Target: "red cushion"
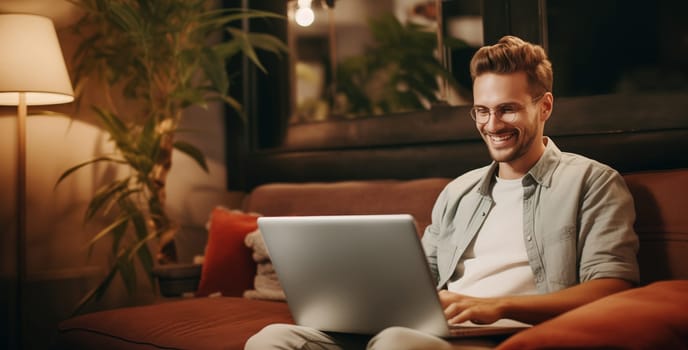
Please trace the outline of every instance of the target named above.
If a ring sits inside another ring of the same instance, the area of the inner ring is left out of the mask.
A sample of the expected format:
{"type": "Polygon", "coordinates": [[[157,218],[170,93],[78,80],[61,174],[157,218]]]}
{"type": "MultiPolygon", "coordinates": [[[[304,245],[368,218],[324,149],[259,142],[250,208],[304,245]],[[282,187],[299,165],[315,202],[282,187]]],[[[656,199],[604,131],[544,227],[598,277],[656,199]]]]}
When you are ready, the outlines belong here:
{"type": "Polygon", "coordinates": [[[512,336],[499,346],[497,350],[527,349],[688,349],[688,281],[684,280],[656,282],[647,286],[633,289],[611,295],[570,311],[548,321],[512,336]]]}
{"type": "Polygon", "coordinates": [[[251,250],[245,246],[244,239],[247,234],[257,229],[257,221],[258,215],[246,213],[221,207],[217,207],[212,210],[209,223],[208,242],[206,248],[199,286],[196,292],[196,296],[206,296],[210,294],[219,292],[224,296],[241,296],[244,291],[253,287],[253,281],[256,271],[256,267],[251,257],[251,250]]]}

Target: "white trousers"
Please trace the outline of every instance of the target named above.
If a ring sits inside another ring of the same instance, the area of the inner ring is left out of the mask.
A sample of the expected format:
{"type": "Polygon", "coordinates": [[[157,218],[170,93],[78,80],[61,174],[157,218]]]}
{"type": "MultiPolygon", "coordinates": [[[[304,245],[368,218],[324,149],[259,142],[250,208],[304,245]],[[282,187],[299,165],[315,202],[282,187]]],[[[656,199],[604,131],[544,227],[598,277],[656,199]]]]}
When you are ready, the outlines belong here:
{"type": "Polygon", "coordinates": [[[323,332],[307,327],[285,324],[273,324],[267,326],[250,338],[245,345],[245,350],[291,349],[310,350],[392,350],[423,350],[427,349],[438,350],[453,349],[476,350],[493,349],[498,344],[497,340],[485,337],[452,340],[451,343],[441,338],[426,333],[403,327],[391,327],[384,330],[373,337],[360,335],[323,332]]]}

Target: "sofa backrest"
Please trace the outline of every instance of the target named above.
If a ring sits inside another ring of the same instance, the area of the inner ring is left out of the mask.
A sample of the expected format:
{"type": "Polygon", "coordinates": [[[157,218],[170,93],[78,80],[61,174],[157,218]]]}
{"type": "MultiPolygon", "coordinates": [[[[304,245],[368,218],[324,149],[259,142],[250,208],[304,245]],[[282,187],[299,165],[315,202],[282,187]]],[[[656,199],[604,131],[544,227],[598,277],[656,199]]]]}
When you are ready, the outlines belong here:
{"type": "Polygon", "coordinates": [[[640,240],[639,260],[642,284],[647,284],[657,280],[670,279],[688,279],[688,168],[671,170],[640,172],[625,174],[624,178],[633,196],[636,210],[636,219],[635,228],[640,240]]]}
{"type": "MultiPolygon", "coordinates": [[[[415,217],[419,236],[430,221],[431,209],[439,193],[451,179],[445,178],[429,178],[414,180],[351,181],[329,183],[269,184],[258,186],[244,201],[244,210],[259,213],[266,216],[288,215],[324,215],[409,213],[415,217]]],[[[623,175],[634,198],[637,217],[635,227],[640,239],[639,258],[642,284],[664,279],[688,279],[688,169],[628,173],[623,175]]]]}
{"type": "Polygon", "coordinates": [[[450,180],[445,178],[429,178],[414,180],[394,180],[350,181],[327,183],[288,184],[282,183],[268,184],[256,187],[246,199],[243,206],[244,210],[254,212],[267,216],[379,214],[388,214],[405,213],[410,214],[414,217],[419,235],[430,222],[431,209],[440,192],[450,180]]]}

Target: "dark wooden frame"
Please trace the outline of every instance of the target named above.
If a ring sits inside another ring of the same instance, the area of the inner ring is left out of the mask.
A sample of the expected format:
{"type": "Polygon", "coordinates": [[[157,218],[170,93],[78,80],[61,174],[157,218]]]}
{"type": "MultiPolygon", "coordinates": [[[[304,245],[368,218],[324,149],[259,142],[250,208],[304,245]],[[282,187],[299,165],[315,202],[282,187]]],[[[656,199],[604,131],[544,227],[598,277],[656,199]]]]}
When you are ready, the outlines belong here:
{"type": "MultiPolygon", "coordinates": [[[[242,93],[248,122],[244,125],[237,116],[228,115],[227,146],[228,188],[232,190],[249,190],[258,185],[271,182],[333,181],[359,179],[406,179],[437,176],[454,177],[470,169],[488,164],[490,159],[468,113],[468,107],[435,106],[432,110],[351,120],[331,121],[291,126],[287,125],[289,106],[288,94],[289,77],[288,60],[265,56],[270,75],[264,75],[242,61],[243,83],[238,92],[242,93]]],[[[563,150],[579,153],[611,165],[622,172],[683,167],[688,167],[688,101],[682,93],[607,95],[555,99],[554,113],[545,131],[563,150]]],[[[485,41],[492,44],[505,34],[517,35],[527,40],[547,45],[544,0],[483,0],[485,41]]],[[[252,31],[258,28],[286,37],[286,22],[250,23],[252,31]]],[[[278,0],[269,5],[270,1],[259,1],[261,8],[279,12],[284,0],[278,0]]]]}

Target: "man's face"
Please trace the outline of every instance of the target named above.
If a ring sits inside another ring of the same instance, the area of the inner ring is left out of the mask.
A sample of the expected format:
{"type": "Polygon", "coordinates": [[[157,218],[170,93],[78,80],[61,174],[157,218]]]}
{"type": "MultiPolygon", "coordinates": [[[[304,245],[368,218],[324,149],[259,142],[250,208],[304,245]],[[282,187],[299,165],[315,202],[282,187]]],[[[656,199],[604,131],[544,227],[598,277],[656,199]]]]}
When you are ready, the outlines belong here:
{"type": "MultiPolygon", "coordinates": [[[[544,122],[550,114],[541,113],[540,106],[540,99],[533,103],[533,97],[529,94],[526,74],[522,72],[507,74],[486,73],[479,76],[474,80],[473,90],[474,94],[474,107],[483,111],[489,111],[489,120],[483,123],[476,121],[476,126],[487,146],[491,157],[497,162],[506,163],[519,170],[527,171],[537,161],[544,150],[543,137],[544,122]]],[[[551,103],[551,94],[544,98],[551,103]]]]}

